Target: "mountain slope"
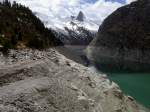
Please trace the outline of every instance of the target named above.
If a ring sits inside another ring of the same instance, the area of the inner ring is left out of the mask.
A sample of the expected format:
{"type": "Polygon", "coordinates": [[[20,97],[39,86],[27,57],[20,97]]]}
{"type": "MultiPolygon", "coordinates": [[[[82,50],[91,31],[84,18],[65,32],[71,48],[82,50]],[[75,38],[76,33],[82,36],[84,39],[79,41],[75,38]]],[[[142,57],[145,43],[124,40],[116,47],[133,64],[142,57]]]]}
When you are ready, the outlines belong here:
{"type": "Polygon", "coordinates": [[[41,21],[27,8],[26,7],[16,3],[15,1],[12,5],[6,0],[5,2],[1,3],[0,4],[0,43],[5,49],[12,48],[26,47],[41,48],[46,48],[51,46],[60,45],[62,44],[62,42],[54,36],[51,30],[47,29],[41,21]]]}
{"type": "Polygon", "coordinates": [[[150,65],[150,59],[149,61],[150,55],[150,25],[150,1],[148,0],[139,0],[130,4],[120,8],[113,13],[107,18],[105,20],[99,29],[98,35],[93,41],[91,44],[91,50],[89,46],[89,58],[90,56],[93,61],[95,61],[100,68],[115,70],[140,71],[149,71],[150,65]]]}
{"type": "Polygon", "coordinates": [[[87,19],[86,18],[83,12],[81,10],[78,15],[77,14],[77,18],[76,16],[71,16],[68,20],[64,26],[64,28],[60,29],[58,28],[53,30],[56,30],[54,31],[56,35],[55,36],[59,38],[65,45],[88,45],[93,39],[96,35],[97,31],[91,30],[87,27],[89,27],[93,25],[93,27],[97,27],[99,25],[97,25],[92,22],[91,22],[87,19]]]}

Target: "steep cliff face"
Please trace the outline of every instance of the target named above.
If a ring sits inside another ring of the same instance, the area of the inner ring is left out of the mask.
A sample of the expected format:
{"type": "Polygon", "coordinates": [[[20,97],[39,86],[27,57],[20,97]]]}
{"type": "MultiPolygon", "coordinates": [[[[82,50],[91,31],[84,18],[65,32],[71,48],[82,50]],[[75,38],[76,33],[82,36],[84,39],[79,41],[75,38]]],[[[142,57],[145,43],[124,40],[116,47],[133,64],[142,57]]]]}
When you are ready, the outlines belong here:
{"type": "Polygon", "coordinates": [[[148,112],[150,111],[137,104],[133,97],[125,96],[119,88],[114,82],[110,82],[106,76],[102,74],[98,74],[88,68],[76,63],[60,54],[54,49],[50,49],[45,51],[41,51],[28,49],[17,51],[13,50],[9,53],[8,57],[0,56],[5,59],[0,60],[1,63],[5,63],[1,66],[0,64],[0,108],[1,112],[57,112],[55,111],[62,112],[148,112]],[[11,59],[13,63],[8,63],[11,59]]]}
{"type": "Polygon", "coordinates": [[[84,13],[81,11],[80,11],[76,19],[77,20],[83,22],[85,18],[84,13]]]}
{"type": "Polygon", "coordinates": [[[118,9],[107,18],[105,20],[101,26],[100,25],[99,31],[97,36],[93,41],[88,49],[89,51],[89,55],[90,59],[94,61],[99,67],[109,69],[123,70],[138,71],[142,71],[149,70],[150,66],[149,67],[150,61],[149,62],[150,54],[150,24],[150,1],[148,0],[139,0],[135,2],[134,2],[129,5],[127,5],[118,9]]]}

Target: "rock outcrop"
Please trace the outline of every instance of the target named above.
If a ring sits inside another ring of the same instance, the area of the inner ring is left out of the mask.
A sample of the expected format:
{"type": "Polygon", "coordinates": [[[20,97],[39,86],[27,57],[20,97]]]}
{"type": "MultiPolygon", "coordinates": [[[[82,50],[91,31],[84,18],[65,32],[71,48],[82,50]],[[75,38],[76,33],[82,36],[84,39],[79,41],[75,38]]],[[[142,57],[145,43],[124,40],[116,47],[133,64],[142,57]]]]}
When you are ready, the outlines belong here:
{"type": "Polygon", "coordinates": [[[125,96],[119,88],[114,82],[110,82],[105,75],[96,73],[88,68],[76,63],[60,54],[54,49],[50,49],[45,51],[39,51],[25,50],[17,51],[11,50],[11,52],[15,52],[15,56],[7,56],[3,62],[5,64],[0,66],[0,111],[3,112],[62,112],[150,112],[144,108],[137,103],[130,97],[125,96]],[[24,61],[14,61],[11,63],[7,62],[11,60],[20,59],[21,56],[24,61]],[[25,55],[21,55],[28,51],[33,52],[27,55],[29,57],[23,58],[27,56],[25,55]]]}
{"type": "Polygon", "coordinates": [[[77,20],[81,22],[83,22],[85,18],[84,13],[81,11],[80,11],[76,19],[77,20]]]}
{"type": "Polygon", "coordinates": [[[105,20],[101,26],[100,26],[98,34],[91,44],[88,49],[88,57],[93,61],[96,66],[102,70],[108,70],[115,71],[124,70],[128,72],[150,71],[150,59],[149,61],[150,55],[150,15],[150,1],[148,0],[139,0],[137,1],[132,3],[128,5],[122,7],[118,9],[108,17],[105,20]]]}

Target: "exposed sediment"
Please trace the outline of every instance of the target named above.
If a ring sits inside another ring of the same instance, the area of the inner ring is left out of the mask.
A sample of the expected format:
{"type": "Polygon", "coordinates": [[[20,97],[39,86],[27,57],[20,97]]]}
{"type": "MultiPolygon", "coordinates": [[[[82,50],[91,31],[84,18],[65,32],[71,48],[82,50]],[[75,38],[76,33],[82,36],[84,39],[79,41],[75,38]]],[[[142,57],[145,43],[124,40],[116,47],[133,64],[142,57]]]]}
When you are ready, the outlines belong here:
{"type": "Polygon", "coordinates": [[[118,85],[113,82],[109,81],[106,75],[97,73],[84,66],[74,62],[74,61],[68,59],[64,56],[59,53],[54,49],[50,49],[45,51],[23,50],[17,52],[13,50],[10,52],[14,52],[18,57],[13,57],[9,56],[3,60],[3,65],[0,66],[0,108],[1,112],[61,112],[150,112],[140,105],[132,98],[124,95],[118,86],[118,85]],[[28,59],[24,59],[24,56],[20,54],[29,52],[33,52],[29,55],[28,59]],[[17,60],[12,63],[7,60],[13,60],[17,58],[18,59],[22,58],[22,61],[17,60]],[[43,55],[37,58],[36,59],[36,54],[33,58],[34,53],[43,55]]]}

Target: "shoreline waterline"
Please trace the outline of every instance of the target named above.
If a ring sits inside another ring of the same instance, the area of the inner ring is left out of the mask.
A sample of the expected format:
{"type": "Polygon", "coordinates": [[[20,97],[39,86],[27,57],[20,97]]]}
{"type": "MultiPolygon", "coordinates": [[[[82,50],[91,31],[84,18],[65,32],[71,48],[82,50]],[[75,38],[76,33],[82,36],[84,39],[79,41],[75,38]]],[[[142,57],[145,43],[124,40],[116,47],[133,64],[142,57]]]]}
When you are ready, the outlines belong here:
{"type": "Polygon", "coordinates": [[[145,106],[148,108],[150,108],[150,85],[149,87],[150,83],[150,73],[107,73],[109,79],[113,81],[118,84],[123,92],[127,95],[129,95],[135,98],[136,101],[145,106]]]}
{"type": "MultiPolygon", "coordinates": [[[[104,73],[102,70],[98,69],[95,67],[93,65],[90,61],[90,60],[83,60],[85,63],[89,63],[88,67],[92,70],[98,73],[105,74],[106,74],[108,78],[112,81],[113,81],[118,84],[122,91],[127,95],[131,96],[138,102],[144,106],[148,108],[150,108],[150,85],[150,73],[139,72],[133,73],[135,72],[130,73],[130,72],[112,72],[106,70],[104,73]]],[[[86,56],[85,50],[85,46],[64,46],[73,52],[79,57],[84,56],[82,55],[86,56]]]]}

